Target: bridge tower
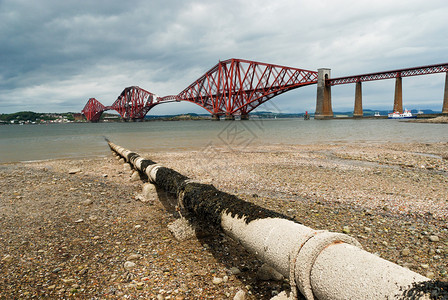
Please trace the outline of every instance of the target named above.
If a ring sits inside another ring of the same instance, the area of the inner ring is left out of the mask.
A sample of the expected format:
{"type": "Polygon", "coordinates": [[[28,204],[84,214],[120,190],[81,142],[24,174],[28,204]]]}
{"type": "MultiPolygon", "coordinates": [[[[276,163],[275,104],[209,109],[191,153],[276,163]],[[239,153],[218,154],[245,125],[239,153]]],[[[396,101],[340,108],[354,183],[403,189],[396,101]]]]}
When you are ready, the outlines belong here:
{"type": "Polygon", "coordinates": [[[362,98],[362,83],[359,79],[356,83],[355,90],[355,101],[353,117],[356,118],[361,118],[363,117],[362,98]]]}
{"type": "Polygon", "coordinates": [[[325,68],[319,68],[318,71],[317,94],[316,108],[315,115],[315,119],[329,119],[333,118],[333,114],[331,100],[331,85],[326,85],[326,80],[330,78],[331,69],[325,68]]]}
{"type": "Polygon", "coordinates": [[[448,115],[448,72],[446,72],[445,85],[444,94],[443,103],[442,114],[448,115]]]}
{"type": "Polygon", "coordinates": [[[395,87],[394,102],[394,106],[393,111],[396,112],[403,113],[403,109],[402,90],[402,78],[400,73],[398,73],[396,78],[395,87]]]}

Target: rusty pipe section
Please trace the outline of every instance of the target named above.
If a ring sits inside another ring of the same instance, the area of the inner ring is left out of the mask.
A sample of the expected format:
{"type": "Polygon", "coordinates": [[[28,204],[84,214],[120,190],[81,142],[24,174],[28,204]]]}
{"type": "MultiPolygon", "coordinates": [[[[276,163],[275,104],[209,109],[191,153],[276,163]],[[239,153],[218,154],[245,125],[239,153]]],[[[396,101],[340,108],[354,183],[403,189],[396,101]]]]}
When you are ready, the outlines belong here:
{"type": "Polygon", "coordinates": [[[344,234],[312,229],[281,214],[244,201],[235,196],[218,190],[212,185],[198,183],[171,169],[162,166],[135,153],[108,141],[110,148],[117,153],[136,169],[147,175],[151,182],[176,196],[178,200],[178,205],[190,215],[222,230],[262,260],[290,279],[292,299],[297,299],[298,291],[308,299],[405,299],[404,293],[410,290],[412,285],[430,280],[423,276],[363,250],[360,244],[353,238],[344,234]]]}

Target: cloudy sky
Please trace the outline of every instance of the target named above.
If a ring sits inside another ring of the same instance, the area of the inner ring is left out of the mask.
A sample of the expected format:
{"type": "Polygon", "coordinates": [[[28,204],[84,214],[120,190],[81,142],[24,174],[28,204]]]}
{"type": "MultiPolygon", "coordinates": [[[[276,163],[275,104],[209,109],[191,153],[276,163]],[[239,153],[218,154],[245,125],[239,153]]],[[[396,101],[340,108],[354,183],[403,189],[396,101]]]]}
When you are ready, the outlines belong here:
{"type": "MultiPolygon", "coordinates": [[[[323,1],[282,0],[278,1],[252,0],[183,1],[179,0],[148,1],[142,0],[115,1],[52,0],[0,0],[0,114],[28,110],[39,112],[54,112],[81,111],[88,99],[94,97],[109,106],[126,86],[137,85],[161,96],[177,94],[219,61],[231,58],[241,58],[313,70],[324,67],[331,68],[334,77],[448,62],[448,1],[427,0],[323,1]]],[[[430,108],[441,111],[445,75],[441,74],[403,78],[404,106],[410,108],[430,108]]],[[[316,86],[310,86],[291,91],[271,100],[276,108],[283,112],[315,111],[316,86]]],[[[364,109],[393,109],[394,80],[368,82],[363,85],[364,109]]],[[[334,111],[353,110],[355,85],[335,86],[332,91],[334,111]]],[[[157,106],[150,114],[159,114],[206,111],[195,104],[187,103],[171,103],[157,106]]]]}

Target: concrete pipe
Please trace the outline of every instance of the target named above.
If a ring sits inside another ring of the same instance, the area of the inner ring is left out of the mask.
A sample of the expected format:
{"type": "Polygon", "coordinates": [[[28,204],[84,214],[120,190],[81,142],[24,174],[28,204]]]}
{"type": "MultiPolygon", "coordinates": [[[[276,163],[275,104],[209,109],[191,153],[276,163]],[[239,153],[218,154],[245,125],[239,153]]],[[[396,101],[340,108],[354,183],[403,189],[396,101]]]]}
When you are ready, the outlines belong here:
{"type": "Polygon", "coordinates": [[[141,158],[138,154],[109,142],[109,147],[134,166],[134,168],[147,175],[151,182],[176,196],[180,207],[189,214],[219,228],[265,262],[290,279],[292,298],[297,298],[298,291],[307,299],[406,299],[405,295],[418,295],[424,299],[429,292],[429,288],[425,290],[424,286],[430,286],[428,278],[372,254],[361,249],[361,245],[353,238],[344,234],[312,229],[296,222],[290,218],[281,214],[244,201],[235,196],[218,190],[212,185],[198,183],[171,169],[161,166],[150,160],[141,158]]]}

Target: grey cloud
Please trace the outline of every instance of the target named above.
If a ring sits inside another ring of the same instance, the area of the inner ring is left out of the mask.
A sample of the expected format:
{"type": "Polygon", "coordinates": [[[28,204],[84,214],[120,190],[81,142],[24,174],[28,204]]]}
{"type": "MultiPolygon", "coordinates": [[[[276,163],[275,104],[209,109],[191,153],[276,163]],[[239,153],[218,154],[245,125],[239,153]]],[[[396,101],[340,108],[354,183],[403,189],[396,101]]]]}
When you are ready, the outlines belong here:
{"type": "MultiPolygon", "coordinates": [[[[88,98],[95,97],[106,104],[112,103],[125,86],[137,85],[161,95],[178,93],[220,60],[236,57],[312,69],[331,67],[333,76],[339,76],[445,62],[448,45],[445,40],[448,8],[444,1],[300,1],[158,1],[66,1],[46,0],[29,2],[6,0],[0,2],[0,91],[0,112],[13,112],[28,107],[38,111],[50,111],[81,110],[88,98]]],[[[405,81],[405,102],[419,104],[420,98],[439,99],[443,78],[439,76],[419,81],[405,81]]],[[[273,101],[284,111],[301,111],[314,109],[315,88],[309,87],[285,94],[273,101]]],[[[366,105],[391,106],[389,84],[369,86],[365,84],[366,105]]],[[[352,107],[354,87],[341,88],[340,93],[335,86],[334,109],[352,107]]],[[[176,104],[156,107],[162,113],[173,111],[192,110],[191,104],[176,104]]]]}

